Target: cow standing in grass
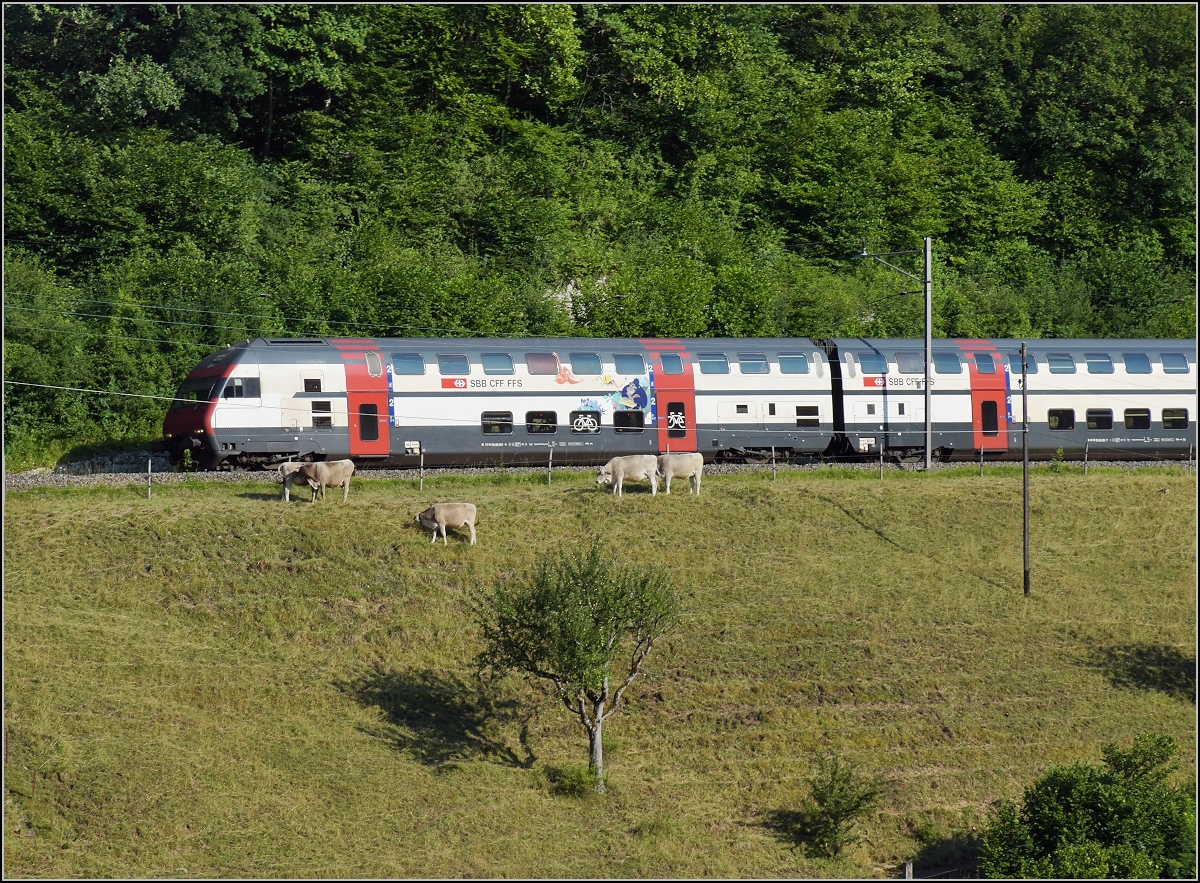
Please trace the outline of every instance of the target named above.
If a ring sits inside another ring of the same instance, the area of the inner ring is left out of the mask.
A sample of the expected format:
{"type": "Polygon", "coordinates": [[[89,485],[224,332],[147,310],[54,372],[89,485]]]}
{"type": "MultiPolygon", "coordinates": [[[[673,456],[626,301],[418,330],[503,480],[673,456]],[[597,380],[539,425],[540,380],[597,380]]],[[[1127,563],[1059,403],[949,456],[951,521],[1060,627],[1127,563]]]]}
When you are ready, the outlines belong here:
{"type": "Polygon", "coordinates": [[[447,528],[469,527],[470,533],[470,543],[475,545],[476,539],[475,525],[477,518],[477,507],[470,503],[438,503],[415,515],[415,521],[426,529],[431,529],[433,533],[431,543],[435,543],[440,530],[444,545],[447,545],[446,532],[447,528]]]}
{"type": "MultiPolygon", "coordinates": [[[[298,468],[286,475],[284,479],[284,500],[290,499],[289,492],[291,484],[297,481],[306,481],[312,490],[311,503],[315,503],[319,490],[322,501],[325,499],[325,487],[343,487],[343,502],[347,502],[351,476],[355,470],[355,463],[350,459],[300,464],[298,468]]],[[[292,464],[282,464],[280,469],[282,473],[284,467],[292,464]]]]}
{"type": "Polygon", "coordinates": [[[650,481],[652,496],[656,495],[658,484],[657,472],[658,464],[654,455],[615,456],[597,471],[597,484],[612,484],[614,495],[623,496],[623,485],[626,480],[645,480],[650,481]]]}
{"type": "Polygon", "coordinates": [[[700,484],[704,464],[703,455],[699,453],[666,453],[658,457],[658,470],[660,483],[665,481],[665,494],[669,496],[672,477],[686,477],[689,481],[689,493],[694,492],[699,495],[700,484]]]}

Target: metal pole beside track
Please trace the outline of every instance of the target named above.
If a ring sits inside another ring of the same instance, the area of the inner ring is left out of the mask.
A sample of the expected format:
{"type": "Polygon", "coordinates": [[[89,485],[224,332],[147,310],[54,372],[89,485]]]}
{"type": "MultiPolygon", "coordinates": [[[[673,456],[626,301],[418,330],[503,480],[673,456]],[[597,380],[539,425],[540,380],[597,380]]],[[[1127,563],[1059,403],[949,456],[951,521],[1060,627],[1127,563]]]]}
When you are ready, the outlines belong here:
{"type": "Polygon", "coordinates": [[[1029,513],[1029,467],[1028,442],[1027,344],[1023,341],[1020,349],[1022,364],[1022,440],[1023,476],[1023,593],[1027,598],[1030,594],[1029,513]]]}
{"type": "Polygon", "coordinates": [[[776,478],[776,467],[775,452],[775,448],[773,445],[771,448],[771,454],[772,476],[773,482],[776,478]]]}
{"type": "Polygon", "coordinates": [[[548,484],[551,483],[552,468],[553,462],[553,451],[554,449],[553,442],[549,442],[549,448],[548,469],[547,480],[548,484]]]}
{"type": "Polygon", "coordinates": [[[152,464],[152,459],[148,459],[148,473],[147,478],[148,482],[147,487],[147,492],[148,500],[151,499],[151,486],[152,464]]]}
{"type": "Polygon", "coordinates": [[[1088,451],[1090,443],[1085,443],[1085,447],[1084,464],[1083,462],[1085,476],[1087,475],[1088,467],[1088,451]]]}
{"type": "Polygon", "coordinates": [[[931,468],[931,445],[932,441],[931,418],[931,330],[932,323],[931,292],[932,281],[931,276],[931,237],[924,237],[924,269],[925,329],[925,379],[924,383],[925,403],[925,471],[929,472],[931,468]]]}
{"type": "Polygon", "coordinates": [[[424,453],[423,448],[420,453],[420,461],[419,484],[419,490],[423,490],[424,466],[424,453]]]}

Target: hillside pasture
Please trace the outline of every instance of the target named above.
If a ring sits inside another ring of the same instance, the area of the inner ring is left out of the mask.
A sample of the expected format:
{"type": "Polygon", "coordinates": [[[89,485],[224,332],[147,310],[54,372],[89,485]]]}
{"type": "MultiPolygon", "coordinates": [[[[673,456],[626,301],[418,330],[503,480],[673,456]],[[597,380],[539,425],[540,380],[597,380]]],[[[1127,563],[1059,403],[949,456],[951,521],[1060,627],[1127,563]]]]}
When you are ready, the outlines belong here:
{"type": "Polygon", "coordinates": [[[1023,597],[1020,467],[877,475],[835,469],[707,476],[703,496],[655,496],[637,485],[617,500],[586,473],[443,476],[416,482],[356,478],[348,502],[281,503],[278,482],[201,482],[106,488],[9,490],[4,513],[5,875],[16,877],[887,877],[914,860],[917,874],[972,871],[974,841],[993,799],[1017,796],[1048,764],[1099,758],[1101,745],[1153,730],[1176,738],[1186,777],[1195,777],[1196,493],[1195,475],[1180,468],[1035,472],[1031,482],[1032,596],[1023,597]],[[655,649],[625,708],[605,725],[607,796],[573,796],[562,786],[588,760],[585,732],[559,707],[519,679],[479,683],[472,664],[480,645],[466,604],[472,590],[595,535],[630,561],[665,565],[686,602],[684,622],[655,649]],[[865,838],[834,860],[811,857],[788,825],[820,751],[834,751],[884,782],[885,799],[860,828],[865,838]],[[463,500],[479,505],[478,545],[459,535],[432,546],[412,517],[432,502],[463,500]]]}

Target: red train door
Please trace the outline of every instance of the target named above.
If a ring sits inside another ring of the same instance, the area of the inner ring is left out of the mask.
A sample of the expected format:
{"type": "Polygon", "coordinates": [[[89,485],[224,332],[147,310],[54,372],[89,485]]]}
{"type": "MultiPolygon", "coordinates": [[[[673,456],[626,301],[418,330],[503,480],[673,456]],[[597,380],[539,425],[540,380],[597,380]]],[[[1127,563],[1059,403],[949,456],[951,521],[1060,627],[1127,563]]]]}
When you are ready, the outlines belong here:
{"type": "Polygon", "coordinates": [[[641,340],[649,355],[653,376],[654,409],[658,431],[658,448],[660,452],[693,452],[698,450],[696,436],[695,390],[692,359],[677,339],[641,340]]]}
{"type": "Polygon", "coordinates": [[[977,340],[957,341],[968,364],[971,390],[972,425],[973,450],[999,452],[1008,451],[1007,390],[1007,377],[1003,356],[989,341],[977,340]]]}
{"type": "Polygon", "coordinates": [[[349,450],[351,456],[387,456],[390,452],[388,425],[387,380],[378,346],[370,339],[341,339],[334,342],[342,357],[345,367],[349,424],[349,450]]]}

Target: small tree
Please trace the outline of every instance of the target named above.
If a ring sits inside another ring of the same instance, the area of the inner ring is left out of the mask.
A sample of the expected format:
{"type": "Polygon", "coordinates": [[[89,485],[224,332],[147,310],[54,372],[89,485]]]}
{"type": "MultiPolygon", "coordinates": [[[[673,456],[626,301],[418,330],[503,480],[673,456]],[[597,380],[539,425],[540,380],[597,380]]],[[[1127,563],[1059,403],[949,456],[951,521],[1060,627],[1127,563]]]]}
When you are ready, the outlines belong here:
{"type": "Polygon", "coordinates": [[[852,829],[862,816],[876,805],[881,797],[880,787],[874,779],[864,778],[853,765],[834,754],[817,755],[817,767],[810,779],[811,797],[804,802],[803,811],[805,819],[801,832],[805,840],[812,844],[817,853],[830,857],[836,857],[844,847],[860,840],[852,829]]]}
{"type": "Polygon", "coordinates": [[[1114,743],[1103,747],[1104,769],[1084,762],[1052,768],[1026,790],[1022,804],[1000,800],[982,840],[980,869],[987,877],[1063,878],[1195,878],[1196,863],[1195,839],[1196,823],[1194,795],[1167,782],[1171,773],[1177,769],[1175,741],[1164,735],[1140,735],[1129,750],[1120,750],[1114,743]]]}
{"type": "Polygon", "coordinates": [[[520,672],[535,681],[549,681],[564,707],[579,719],[589,736],[590,752],[589,768],[597,792],[604,792],[602,737],[602,723],[616,712],[624,695],[657,640],[678,621],[679,602],[662,567],[624,567],[603,553],[597,541],[584,552],[543,558],[528,576],[502,580],[475,598],[474,613],[483,633],[484,649],[477,658],[481,670],[520,672]]]}

